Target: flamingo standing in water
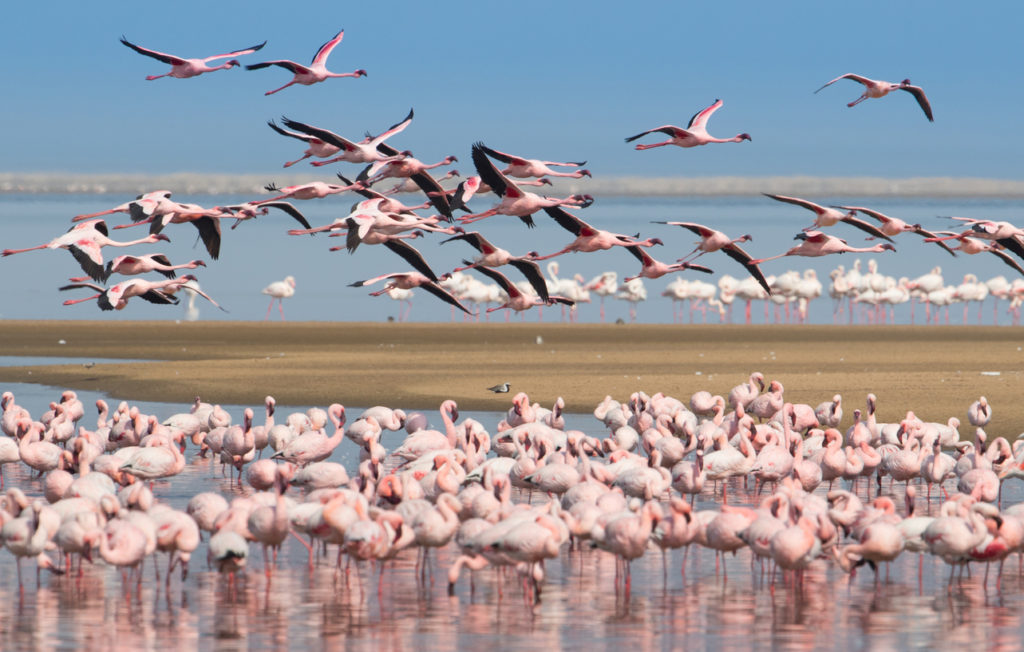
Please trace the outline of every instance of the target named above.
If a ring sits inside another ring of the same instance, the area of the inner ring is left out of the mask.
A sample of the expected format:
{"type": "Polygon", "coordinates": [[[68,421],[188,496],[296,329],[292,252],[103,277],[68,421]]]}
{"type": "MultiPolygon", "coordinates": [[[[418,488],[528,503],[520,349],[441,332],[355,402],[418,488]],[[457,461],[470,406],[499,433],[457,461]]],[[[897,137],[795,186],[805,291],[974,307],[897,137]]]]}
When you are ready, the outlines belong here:
{"type": "Polygon", "coordinates": [[[265,46],[266,41],[258,45],[243,49],[200,59],[196,58],[188,59],[148,49],[132,44],[122,36],[121,43],[141,54],[171,65],[171,71],[162,75],[151,75],[146,77],[147,81],[169,76],[175,78],[188,78],[223,69],[228,69],[239,66],[240,62],[236,59],[232,59],[219,66],[207,66],[209,62],[230,57],[240,56],[258,51],[265,46]]]}
{"type": "Polygon", "coordinates": [[[666,125],[645,131],[625,139],[626,142],[631,142],[653,132],[660,132],[670,136],[669,140],[663,142],[651,144],[636,144],[635,149],[642,150],[669,145],[673,145],[686,148],[714,143],[752,141],[749,134],[741,133],[731,138],[720,139],[710,136],[706,129],[707,122],[713,113],[719,109],[724,104],[719,98],[712,105],[696,113],[689,122],[686,129],[671,125],[666,125]]]}
{"type": "Polygon", "coordinates": [[[154,243],[158,241],[169,241],[168,237],[161,234],[151,234],[138,240],[119,242],[108,238],[109,233],[105,221],[100,218],[76,224],[64,234],[45,244],[23,249],[5,249],[0,254],[4,257],[23,252],[42,249],[65,249],[71,252],[89,277],[101,282],[106,279],[101,248],[105,246],[126,247],[138,244],[154,243]]]}
{"type": "Polygon", "coordinates": [[[314,56],[309,67],[289,60],[273,60],[245,66],[247,70],[254,70],[274,66],[285,68],[294,74],[294,78],[282,87],[266,92],[265,95],[273,94],[295,84],[309,85],[324,81],[329,78],[340,77],[359,77],[366,76],[367,72],[361,68],[349,73],[334,73],[327,70],[326,65],[327,60],[332,51],[343,40],[344,30],[341,31],[321,46],[314,56]]]}
{"type": "Polygon", "coordinates": [[[275,281],[264,288],[261,293],[272,296],[264,321],[268,320],[274,301],[278,301],[282,321],[285,321],[283,310],[283,299],[288,298],[294,295],[296,282],[293,276],[289,275],[282,281],[275,281]]]}
{"type": "Polygon", "coordinates": [[[804,240],[801,244],[791,248],[786,252],[778,255],[750,261],[754,264],[760,264],[768,261],[787,256],[794,256],[817,257],[833,254],[837,254],[849,252],[870,252],[895,251],[895,247],[887,242],[868,247],[850,247],[845,240],[832,236],[827,235],[819,231],[810,231],[798,234],[794,239],[804,240]]]}
{"type": "Polygon", "coordinates": [[[722,251],[731,258],[744,266],[747,270],[770,295],[771,288],[758,267],[750,262],[753,258],[737,245],[738,243],[752,240],[751,236],[747,234],[734,239],[721,232],[697,223],[672,221],[655,221],[655,223],[678,226],[685,228],[697,234],[701,239],[694,250],[682,258],[678,259],[679,262],[694,260],[706,253],[722,251]]]}
{"type": "Polygon", "coordinates": [[[869,98],[880,98],[895,90],[903,90],[913,95],[929,121],[934,121],[933,114],[928,100],[922,88],[912,85],[909,79],[905,79],[897,83],[871,79],[851,73],[847,73],[828,82],[814,92],[816,93],[842,79],[849,79],[864,85],[865,89],[862,95],[857,99],[851,102],[847,106],[852,107],[869,98]]]}

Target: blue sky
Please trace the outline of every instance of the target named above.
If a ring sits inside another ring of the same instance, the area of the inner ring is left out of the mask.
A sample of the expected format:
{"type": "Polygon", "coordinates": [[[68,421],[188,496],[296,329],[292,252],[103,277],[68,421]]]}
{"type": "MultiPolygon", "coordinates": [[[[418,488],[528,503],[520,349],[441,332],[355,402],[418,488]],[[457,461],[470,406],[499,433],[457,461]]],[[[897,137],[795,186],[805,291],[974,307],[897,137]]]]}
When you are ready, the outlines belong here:
{"type": "MultiPolygon", "coordinates": [[[[470,169],[469,148],[476,139],[502,150],[554,160],[587,160],[595,176],[932,176],[1020,178],[1018,117],[1021,100],[1019,37],[1022,10],[1015,3],[879,2],[844,3],[800,2],[517,2],[513,4],[466,2],[355,3],[334,1],[285,5],[279,2],[75,3],[18,3],[7,11],[3,29],[4,57],[0,171],[275,173],[303,151],[300,143],[274,134],[264,123],[284,115],[347,135],[378,132],[415,108],[415,122],[393,143],[430,162],[454,153],[470,169]],[[165,65],[132,52],[117,41],[122,34],[136,44],[179,55],[201,57],[268,41],[263,51],[244,57],[243,64],[283,57],[307,63],[318,46],[343,27],[346,37],[328,62],[332,70],[367,69],[369,77],[293,87],[267,98],[262,93],[291,79],[288,71],[231,69],[187,80],[143,78],[167,71],[165,65]],[[668,147],[637,153],[622,138],[665,123],[680,124],[718,97],[725,101],[708,126],[714,136],[750,132],[754,141],[685,150],[668,147]],[[928,92],[937,120],[930,124],[906,92],[846,108],[861,92],[861,85],[845,80],[813,95],[824,82],[848,71],[894,82],[908,77],[928,92]]],[[[322,179],[330,173],[303,165],[292,169],[322,179]]]]}

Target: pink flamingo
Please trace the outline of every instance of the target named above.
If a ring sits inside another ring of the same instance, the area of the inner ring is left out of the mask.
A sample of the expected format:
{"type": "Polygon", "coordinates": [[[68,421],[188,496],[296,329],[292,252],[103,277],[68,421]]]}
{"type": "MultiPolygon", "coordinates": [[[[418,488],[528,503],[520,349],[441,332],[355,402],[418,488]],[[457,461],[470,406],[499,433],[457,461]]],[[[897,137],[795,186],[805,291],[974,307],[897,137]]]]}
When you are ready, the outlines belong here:
{"type": "Polygon", "coordinates": [[[809,232],[821,228],[833,226],[842,221],[868,233],[875,238],[880,238],[892,242],[887,234],[870,224],[855,217],[856,211],[851,208],[844,213],[834,208],[826,207],[804,199],[767,193],[761,193],[768,197],[781,202],[800,206],[815,213],[815,219],[812,225],[805,227],[802,231],[809,232]]]}
{"type": "Polygon", "coordinates": [[[147,81],[169,76],[175,78],[188,78],[215,71],[239,66],[240,62],[236,59],[232,59],[221,65],[212,67],[207,65],[211,61],[250,54],[263,48],[267,42],[247,48],[200,59],[196,58],[188,59],[148,49],[132,44],[122,36],[120,40],[122,44],[143,55],[171,65],[171,71],[162,75],[151,75],[146,77],[147,81]]]}
{"type": "Polygon", "coordinates": [[[113,208],[93,213],[76,215],[72,218],[71,222],[77,222],[98,217],[109,214],[118,213],[129,213],[131,209],[132,204],[139,201],[157,201],[162,198],[169,199],[173,192],[166,190],[159,190],[146,193],[137,196],[135,200],[123,203],[113,208]]]}
{"type": "Polygon", "coordinates": [[[283,309],[283,299],[288,298],[294,295],[296,283],[294,277],[290,275],[283,280],[273,282],[264,288],[261,293],[272,297],[264,321],[268,320],[274,301],[278,301],[282,321],[285,320],[283,309]]]}
{"type": "Polygon", "coordinates": [[[632,277],[627,277],[623,279],[626,283],[637,278],[645,278],[656,279],[670,273],[683,271],[690,269],[712,275],[713,270],[703,266],[687,262],[682,262],[670,265],[657,260],[652,257],[637,245],[630,245],[625,248],[643,264],[640,273],[632,277]]]}
{"type": "Polygon", "coordinates": [[[593,227],[569,212],[557,206],[544,207],[545,212],[554,219],[562,227],[577,236],[575,240],[558,252],[544,256],[534,257],[535,261],[544,260],[572,252],[582,252],[586,253],[610,249],[614,246],[620,246],[627,247],[631,246],[648,247],[665,244],[659,239],[655,238],[640,240],[633,237],[614,233],[593,227]]]}
{"type": "Polygon", "coordinates": [[[721,251],[745,267],[750,275],[770,294],[771,289],[759,268],[750,262],[753,258],[737,245],[738,243],[750,241],[752,237],[748,234],[734,239],[721,232],[697,223],[672,221],[655,221],[654,223],[679,226],[695,233],[701,238],[695,249],[678,261],[694,260],[706,253],[721,251]]]}
{"type": "Polygon", "coordinates": [[[560,172],[552,170],[547,166],[575,167],[580,168],[587,162],[562,162],[544,161],[536,159],[528,159],[508,154],[482,146],[483,151],[490,156],[507,164],[507,167],[500,173],[506,176],[521,178],[552,176],[558,177],[577,178],[592,176],[589,170],[583,169],[570,172],[560,172]]]}
{"type": "Polygon", "coordinates": [[[276,502],[271,506],[264,505],[256,508],[249,514],[247,523],[248,528],[254,539],[262,544],[263,550],[265,575],[269,578],[271,573],[267,552],[268,547],[273,548],[273,561],[276,566],[277,553],[290,531],[289,514],[287,501],[284,495],[288,485],[288,472],[284,466],[278,466],[275,478],[276,502]]]}
{"type": "Polygon", "coordinates": [[[349,284],[350,287],[361,287],[375,283],[382,280],[388,280],[387,284],[383,290],[372,292],[370,296],[379,296],[387,293],[391,288],[412,289],[419,287],[458,308],[467,314],[472,314],[456,298],[422,273],[415,271],[387,274],[349,284]]]}
{"type": "Polygon", "coordinates": [[[864,85],[865,89],[862,95],[857,99],[851,102],[847,106],[852,107],[869,98],[880,98],[895,90],[905,91],[913,95],[929,121],[933,121],[933,116],[930,104],[922,88],[912,85],[909,79],[905,79],[897,83],[871,79],[852,73],[847,73],[828,82],[814,92],[816,93],[841,79],[849,79],[864,85]]]}
{"type": "Polygon", "coordinates": [[[286,126],[304,133],[334,147],[341,154],[326,161],[316,161],[311,164],[317,167],[340,161],[355,163],[373,163],[381,161],[388,162],[401,159],[411,154],[406,152],[395,155],[388,155],[377,148],[388,138],[403,131],[412,121],[414,113],[412,108],[408,114],[401,122],[390,126],[383,132],[375,136],[368,136],[359,142],[353,142],[324,129],[284,118],[282,120],[286,126]]]}
{"type": "MultiPolygon", "coordinates": [[[[499,172],[487,156],[484,144],[478,142],[472,146],[472,158],[477,171],[481,178],[502,201],[485,212],[461,216],[458,221],[467,224],[499,214],[508,215],[517,217],[532,229],[534,225],[531,215],[540,209],[565,205],[589,206],[593,199],[585,195],[575,195],[562,199],[544,197],[523,190],[499,172]]],[[[467,198],[462,197],[463,206],[467,198]]]]}
{"type": "Polygon", "coordinates": [[[894,246],[888,243],[883,243],[868,247],[851,247],[843,240],[834,236],[830,236],[818,231],[811,231],[798,234],[795,239],[804,240],[801,244],[791,248],[786,252],[778,255],[751,261],[754,265],[787,256],[797,256],[814,257],[851,252],[871,252],[876,253],[884,251],[896,251],[894,246]]]}
{"type": "MultiPolygon", "coordinates": [[[[880,231],[888,236],[895,236],[905,232],[912,232],[927,238],[936,238],[935,234],[926,230],[919,224],[909,224],[902,220],[884,214],[876,210],[858,206],[836,206],[835,208],[847,211],[863,213],[868,216],[877,220],[881,223],[880,231]]],[[[955,257],[956,253],[942,242],[937,242],[941,247],[955,257]]],[[[926,239],[926,242],[931,241],[926,239]]]]}
{"type": "Polygon", "coordinates": [[[309,85],[324,81],[329,78],[342,77],[359,77],[366,76],[367,72],[361,68],[349,73],[333,73],[327,70],[326,65],[327,59],[333,50],[343,40],[344,30],[341,31],[321,46],[314,56],[309,67],[289,60],[273,60],[245,66],[247,70],[254,70],[274,66],[285,68],[294,74],[294,78],[282,87],[266,92],[265,95],[273,94],[294,84],[309,85]]]}
{"type": "MultiPolygon", "coordinates": [[[[156,254],[132,255],[123,255],[109,261],[104,272],[105,278],[100,280],[106,280],[110,276],[117,273],[127,276],[144,274],[155,271],[170,279],[176,278],[175,269],[195,269],[200,266],[207,266],[203,260],[193,260],[187,263],[174,265],[164,253],[154,253],[156,254]]],[[[81,282],[86,280],[90,277],[74,277],[68,280],[75,282],[81,282]]]]}
{"type": "Polygon", "coordinates": [[[301,434],[293,440],[282,450],[274,454],[271,459],[282,459],[301,466],[314,462],[327,459],[336,446],[340,444],[344,436],[345,410],[341,404],[335,403],[330,405],[327,411],[330,419],[335,427],[334,433],[329,437],[321,431],[312,431],[301,434]]]}
{"type": "Polygon", "coordinates": [[[273,130],[282,135],[300,140],[306,143],[308,147],[300,158],[295,160],[284,163],[283,167],[287,168],[304,160],[311,157],[326,158],[335,155],[340,151],[340,147],[327,142],[317,137],[306,134],[286,130],[280,127],[272,120],[267,123],[273,130]]]}
{"type": "Polygon", "coordinates": [[[152,234],[137,240],[120,242],[110,239],[105,220],[96,219],[76,224],[64,234],[45,244],[22,249],[5,249],[0,254],[4,257],[23,252],[42,249],[65,249],[71,252],[89,277],[101,282],[105,279],[101,248],[105,246],[122,247],[154,243],[158,241],[169,241],[168,237],[161,234],[152,234]]]}
{"type": "MultiPolygon", "coordinates": [[[[100,308],[105,311],[123,309],[131,297],[139,297],[149,302],[159,304],[177,304],[179,300],[172,295],[185,284],[197,280],[192,274],[181,277],[157,281],[150,281],[134,278],[105,288],[89,283],[75,283],[60,287],[60,290],[87,288],[94,290],[98,293],[81,299],[66,300],[62,305],[71,305],[96,299],[100,308]]],[[[205,298],[222,311],[228,312],[203,291],[193,288],[193,292],[205,298]]]]}
{"type": "MultiPolygon", "coordinates": [[[[950,232],[941,231],[926,238],[925,242],[935,242],[941,245],[945,244],[942,240],[955,238],[959,242],[958,246],[951,248],[953,252],[960,251],[966,254],[971,255],[987,252],[999,257],[1002,261],[1024,276],[1024,268],[1008,254],[1004,250],[1004,245],[999,242],[987,243],[981,240],[962,233],[958,234],[950,232]]],[[[1016,243],[1016,237],[1005,238],[1005,242],[1012,243],[1009,247],[1015,249],[1022,246],[1016,243]]]]}
{"type": "Polygon", "coordinates": [[[626,142],[631,142],[653,132],[660,132],[670,136],[669,140],[653,144],[636,144],[635,149],[642,150],[670,145],[688,148],[713,143],[736,142],[748,141],[752,140],[749,134],[741,133],[731,138],[720,139],[710,136],[706,129],[707,122],[713,113],[722,107],[723,103],[719,98],[712,105],[696,113],[689,122],[686,129],[671,125],[666,125],[645,131],[625,139],[626,142]]]}

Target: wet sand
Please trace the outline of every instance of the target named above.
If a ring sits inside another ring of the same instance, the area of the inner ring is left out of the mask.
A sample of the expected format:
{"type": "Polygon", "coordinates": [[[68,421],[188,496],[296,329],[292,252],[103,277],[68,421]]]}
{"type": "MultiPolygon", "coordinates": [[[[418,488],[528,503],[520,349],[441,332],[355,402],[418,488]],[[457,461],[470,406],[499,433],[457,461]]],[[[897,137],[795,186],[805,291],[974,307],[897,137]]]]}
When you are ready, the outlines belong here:
{"type": "Polygon", "coordinates": [[[453,398],[466,410],[505,410],[511,396],[489,393],[484,388],[505,381],[544,405],[562,395],[570,412],[589,412],[607,394],[623,400],[635,391],[662,392],[684,399],[701,389],[724,394],[755,370],[783,383],[789,401],[816,404],[842,393],[848,420],[870,391],[878,396],[878,421],[899,420],[909,408],[928,421],[960,417],[964,438],[974,434],[965,419],[966,407],[983,394],[995,408],[989,435],[1014,437],[1024,429],[1024,401],[1019,400],[1024,362],[1024,338],[1017,328],[981,327],[705,326],[502,323],[462,324],[220,322],[214,323],[48,321],[41,322],[9,321],[0,326],[6,355],[146,360],[121,364],[66,364],[0,368],[0,382],[29,382],[106,392],[114,398],[188,403],[198,394],[206,401],[257,405],[268,393],[284,404],[390,405],[407,409],[435,409],[444,398],[453,398]]]}

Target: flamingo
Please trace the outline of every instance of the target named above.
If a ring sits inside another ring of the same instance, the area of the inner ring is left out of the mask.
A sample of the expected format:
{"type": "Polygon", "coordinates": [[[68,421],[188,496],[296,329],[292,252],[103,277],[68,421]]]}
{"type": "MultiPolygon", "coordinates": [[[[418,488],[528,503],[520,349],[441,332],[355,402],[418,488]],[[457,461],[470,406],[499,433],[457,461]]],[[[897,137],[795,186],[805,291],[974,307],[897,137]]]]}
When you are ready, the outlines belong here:
{"type": "Polygon", "coordinates": [[[834,208],[822,206],[813,202],[801,198],[765,193],[761,193],[765,196],[781,202],[793,204],[808,209],[815,213],[815,219],[812,225],[805,227],[802,231],[809,232],[820,228],[833,226],[839,222],[844,222],[864,231],[874,237],[883,239],[892,242],[891,238],[882,231],[870,224],[855,217],[856,210],[850,208],[845,214],[834,208]]]}
{"type": "Polygon", "coordinates": [[[293,276],[289,275],[283,280],[273,282],[264,288],[261,293],[272,297],[264,320],[268,320],[274,301],[278,301],[282,321],[285,321],[283,310],[283,299],[288,298],[294,295],[296,282],[293,276]]]}
{"type": "MultiPolygon", "coordinates": [[[[192,274],[177,278],[168,279],[161,281],[150,281],[134,278],[105,288],[89,283],[74,283],[58,288],[62,290],[89,288],[98,292],[85,298],[64,301],[62,305],[71,305],[96,299],[101,310],[120,310],[126,307],[128,300],[133,297],[139,297],[146,301],[157,304],[177,304],[179,299],[173,296],[173,292],[186,284],[198,280],[192,274]]],[[[223,312],[228,312],[208,295],[204,292],[193,287],[192,292],[204,297],[223,312]]]]}
{"type": "Polygon", "coordinates": [[[168,76],[181,79],[193,77],[206,73],[239,66],[240,62],[236,59],[231,59],[221,65],[212,67],[207,65],[211,61],[250,54],[263,48],[266,42],[247,48],[200,59],[196,58],[188,59],[144,48],[130,43],[123,35],[119,41],[124,45],[143,55],[171,65],[171,71],[162,75],[150,75],[145,78],[149,80],[153,80],[168,76]]]}
{"type": "MultiPolygon", "coordinates": [[[[191,262],[174,265],[165,254],[159,253],[139,255],[122,255],[108,262],[103,274],[103,281],[107,280],[113,273],[119,273],[126,276],[143,274],[154,271],[158,272],[167,278],[176,278],[176,269],[195,269],[200,266],[206,267],[206,263],[201,260],[192,260],[191,262]]],[[[68,280],[75,282],[81,282],[86,280],[90,277],[74,277],[68,280]]]]}
{"type": "Polygon", "coordinates": [[[537,264],[531,260],[538,255],[534,250],[522,256],[512,256],[508,251],[494,245],[484,238],[479,232],[474,231],[456,235],[441,242],[442,244],[455,240],[464,240],[476,249],[481,252],[480,256],[475,257],[473,262],[463,261],[465,266],[457,268],[453,271],[458,272],[477,267],[484,266],[493,268],[508,264],[512,265],[525,276],[540,298],[547,301],[547,286],[537,264]]]}
{"type": "MultiPolygon", "coordinates": [[[[530,228],[535,226],[531,215],[542,208],[556,207],[562,205],[587,206],[593,199],[585,195],[575,195],[562,199],[545,197],[523,190],[499,172],[487,156],[486,147],[481,141],[472,146],[472,158],[481,180],[491,187],[492,191],[502,199],[499,203],[486,211],[480,213],[461,216],[458,221],[467,224],[499,214],[516,216],[530,228]]],[[[463,206],[467,198],[462,197],[463,206]]]]}
{"type": "Polygon", "coordinates": [[[552,176],[572,178],[591,177],[590,171],[586,169],[577,170],[572,172],[560,172],[552,170],[547,166],[582,167],[587,162],[562,162],[544,161],[536,159],[528,159],[508,154],[483,146],[482,150],[490,156],[507,164],[507,167],[500,173],[506,176],[521,178],[552,176]]]}
{"type": "Polygon", "coordinates": [[[275,131],[281,135],[297,139],[305,142],[308,146],[304,152],[302,157],[293,161],[288,161],[284,163],[283,167],[287,168],[311,157],[326,158],[337,154],[340,150],[340,148],[317,137],[304,133],[295,132],[284,129],[279,126],[271,119],[267,124],[275,131]]]}
{"type": "MultiPolygon", "coordinates": [[[[1024,276],[1024,268],[1008,254],[1004,250],[1004,245],[998,242],[986,243],[976,238],[972,238],[967,235],[944,231],[940,231],[936,234],[933,234],[926,238],[925,242],[935,242],[940,245],[944,244],[943,239],[947,239],[951,236],[959,241],[958,246],[952,248],[951,252],[960,251],[969,255],[987,252],[999,257],[1002,261],[1024,276]]],[[[1009,242],[1013,242],[1014,238],[1005,238],[1009,242]]]]}
{"type": "MultiPolygon", "coordinates": [[[[902,220],[884,214],[875,210],[859,206],[836,206],[835,208],[851,212],[860,212],[881,222],[880,230],[887,236],[895,236],[905,232],[912,232],[926,238],[925,242],[929,242],[928,238],[936,238],[935,234],[925,229],[919,224],[909,224],[902,220]]],[[[939,240],[938,245],[955,257],[955,251],[939,240]]]]}
{"type": "Polygon", "coordinates": [[[905,91],[913,95],[929,121],[934,121],[930,104],[922,88],[912,85],[909,79],[905,79],[897,83],[871,79],[852,73],[847,73],[828,82],[814,92],[816,93],[842,79],[849,79],[864,85],[865,89],[862,95],[857,99],[851,102],[847,106],[852,107],[869,98],[880,98],[895,90],[905,91]]]}
{"type": "Polygon", "coordinates": [[[723,101],[717,98],[712,105],[696,113],[689,122],[686,129],[671,125],[666,125],[645,131],[625,139],[626,142],[631,142],[653,132],[660,132],[670,136],[669,140],[653,144],[636,144],[635,149],[642,150],[669,145],[673,145],[686,148],[715,143],[751,141],[751,136],[746,133],[741,133],[731,138],[720,139],[710,136],[706,129],[707,122],[713,113],[723,106],[723,101]]]}
{"type": "MultiPolygon", "coordinates": [[[[537,296],[529,296],[525,294],[502,273],[489,267],[478,266],[474,269],[495,281],[508,296],[508,300],[501,305],[487,309],[488,313],[502,309],[511,309],[518,312],[526,310],[534,306],[552,305],[556,303],[571,306],[575,305],[575,301],[560,295],[549,295],[545,285],[543,295],[539,291],[537,296]]],[[[542,278],[540,285],[544,285],[542,278]]]]}
{"type": "Polygon", "coordinates": [[[129,213],[131,209],[132,204],[139,201],[157,201],[162,198],[169,199],[173,193],[168,190],[158,190],[138,195],[134,200],[120,204],[114,208],[88,214],[80,214],[73,217],[71,222],[78,222],[99,217],[104,215],[116,213],[129,213]]]}
{"type": "Polygon", "coordinates": [[[220,216],[222,218],[235,218],[235,223],[230,227],[234,229],[244,221],[269,214],[269,208],[277,208],[289,215],[307,229],[312,228],[303,214],[290,203],[283,201],[272,201],[266,200],[261,202],[249,202],[221,207],[231,212],[231,214],[220,216]]]}
{"type": "Polygon", "coordinates": [[[636,276],[623,278],[624,282],[628,283],[634,279],[643,278],[656,279],[670,273],[683,271],[690,269],[712,275],[713,270],[703,266],[687,262],[682,262],[669,265],[655,259],[647,253],[637,244],[624,247],[643,264],[641,270],[636,276]]]}
{"type": "Polygon", "coordinates": [[[150,244],[159,241],[169,241],[168,237],[161,234],[152,234],[140,239],[129,241],[115,241],[109,238],[109,232],[104,219],[95,219],[89,221],[81,222],[73,226],[64,234],[45,244],[22,249],[6,249],[0,252],[0,256],[4,257],[33,250],[46,249],[66,249],[72,254],[89,277],[100,282],[105,280],[101,248],[105,246],[126,247],[141,244],[150,244]]]}
{"type": "Polygon", "coordinates": [[[345,410],[341,404],[333,403],[328,408],[327,413],[335,428],[334,434],[327,436],[324,432],[317,430],[306,432],[293,439],[287,446],[273,455],[271,459],[281,459],[302,466],[327,459],[331,453],[341,442],[344,436],[345,410]]]}
{"type": "Polygon", "coordinates": [[[324,129],[284,118],[281,119],[286,126],[315,138],[336,148],[340,154],[335,157],[325,161],[316,161],[311,164],[317,167],[340,161],[359,163],[388,162],[401,159],[410,154],[406,152],[388,156],[377,147],[388,138],[403,131],[412,121],[414,113],[412,108],[402,121],[389,127],[383,132],[376,136],[368,136],[359,142],[353,142],[324,129]]]}
{"type": "Polygon", "coordinates": [[[677,261],[682,263],[688,259],[692,261],[706,253],[722,251],[731,258],[744,266],[750,275],[754,277],[770,295],[771,289],[759,268],[750,262],[752,257],[739,247],[738,243],[750,241],[752,237],[748,234],[733,239],[721,232],[700,224],[690,222],[668,221],[655,221],[655,223],[678,226],[685,228],[697,234],[701,239],[694,250],[677,261]]]}
{"type": "Polygon", "coordinates": [[[869,247],[850,247],[845,240],[832,236],[827,235],[819,231],[810,231],[805,233],[800,233],[794,239],[804,240],[801,244],[791,248],[786,252],[778,255],[750,261],[754,264],[760,264],[767,261],[788,256],[797,256],[814,257],[851,252],[871,252],[896,251],[894,245],[887,243],[882,243],[869,247]]]}
{"type": "Polygon", "coordinates": [[[268,199],[250,202],[254,205],[266,204],[288,198],[292,198],[302,200],[317,199],[362,187],[360,183],[350,184],[343,186],[321,182],[309,182],[309,183],[290,186],[280,188],[273,183],[266,185],[265,189],[270,192],[278,192],[282,194],[268,199]]]}
{"type": "Polygon", "coordinates": [[[458,308],[467,314],[472,314],[455,297],[445,290],[437,283],[416,270],[407,272],[387,274],[349,284],[349,287],[361,287],[375,283],[382,280],[387,280],[388,282],[384,289],[376,292],[372,292],[370,296],[379,296],[386,293],[390,288],[397,287],[403,289],[412,289],[420,287],[448,303],[458,308]]]}
{"type": "Polygon", "coordinates": [[[255,70],[273,66],[285,68],[294,74],[294,79],[281,87],[264,93],[269,96],[294,84],[310,85],[324,81],[329,78],[342,77],[362,77],[368,75],[364,69],[358,69],[349,73],[333,73],[327,70],[326,65],[327,60],[332,51],[343,40],[344,30],[342,30],[319,48],[313,58],[309,67],[289,60],[273,60],[245,66],[247,70],[255,70]]]}
{"type": "Polygon", "coordinates": [[[576,239],[560,251],[544,256],[534,257],[535,261],[545,260],[571,252],[591,252],[610,249],[614,246],[631,246],[648,247],[665,244],[658,238],[649,238],[644,240],[595,228],[567,211],[558,206],[544,207],[546,213],[565,229],[576,235],[576,239]]]}

